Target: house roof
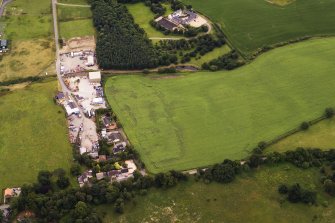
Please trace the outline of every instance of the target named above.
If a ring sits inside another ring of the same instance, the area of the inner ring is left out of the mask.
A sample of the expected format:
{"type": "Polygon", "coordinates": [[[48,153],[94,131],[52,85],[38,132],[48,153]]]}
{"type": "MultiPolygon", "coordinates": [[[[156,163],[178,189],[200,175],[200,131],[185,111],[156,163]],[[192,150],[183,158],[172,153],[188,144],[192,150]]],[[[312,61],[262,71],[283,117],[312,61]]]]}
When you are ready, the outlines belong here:
{"type": "Polygon", "coordinates": [[[103,122],[105,126],[110,125],[112,121],[111,121],[110,117],[106,116],[103,118],[103,122]]]}
{"type": "Polygon", "coordinates": [[[56,96],[57,99],[61,99],[65,98],[65,96],[63,92],[59,92],[56,96]]]}
{"type": "Polygon", "coordinates": [[[178,27],[176,24],[169,20],[165,18],[163,18],[157,22],[160,26],[164,27],[165,29],[172,30],[177,27],[178,27]]]}
{"type": "Polygon", "coordinates": [[[0,42],[0,46],[3,47],[7,47],[8,41],[6,40],[1,40],[0,42]]]}
{"type": "Polygon", "coordinates": [[[6,189],[5,189],[4,193],[4,197],[12,197],[14,193],[12,188],[8,188],[6,189]]]}

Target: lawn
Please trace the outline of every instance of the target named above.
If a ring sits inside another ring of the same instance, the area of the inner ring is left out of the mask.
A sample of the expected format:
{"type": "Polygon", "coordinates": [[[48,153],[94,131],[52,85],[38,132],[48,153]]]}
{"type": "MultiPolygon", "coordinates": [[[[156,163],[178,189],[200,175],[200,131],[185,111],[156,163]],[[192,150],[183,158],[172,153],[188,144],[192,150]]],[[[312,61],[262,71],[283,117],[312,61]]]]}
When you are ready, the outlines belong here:
{"type": "Polygon", "coordinates": [[[134,18],[136,24],[137,23],[142,28],[144,29],[147,34],[149,38],[157,37],[164,38],[171,37],[175,37],[177,36],[169,35],[164,35],[162,32],[158,31],[150,25],[150,21],[154,18],[155,14],[151,11],[149,7],[145,6],[144,3],[137,3],[135,4],[127,4],[127,8],[134,18]]]}
{"type": "Polygon", "coordinates": [[[15,186],[20,186],[25,183],[34,183],[39,170],[53,170],[57,168],[62,168],[69,170],[72,159],[72,148],[68,141],[65,115],[61,107],[57,106],[52,99],[57,89],[57,82],[53,79],[40,83],[33,84],[23,89],[16,90],[0,98],[0,119],[1,123],[0,136],[0,189],[15,186]]]}
{"type": "MultiPolygon", "coordinates": [[[[335,1],[331,0],[297,0],[285,6],[280,6],[271,3],[265,0],[226,0],[222,1],[214,0],[181,0],[186,4],[190,4],[196,9],[210,17],[215,22],[220,23],[225,33],[234,46],[241,50],[245,55],[249,55],[260,47],[286,41],[304,36],[334,35],[335,31],[334,27],[335,23],[335,1]]],[[[280,2],[277,0],[271,2],[280,2]]]]}
{"type": "Polygon", "coordinates": [[[174,188],[166,190],[150,190],[146,196],[142,197],[139,196],[135,198],[135,202],[131,202],[127,204],[123,215],[113,214],[113,206],[102,206],[98,208],[98,212],[105,216],[104,223],[119,222],[127,223],[136,222],[200,222],[261,223],[276,222],[280,223],[299,222],[332,222],[335,216],[334,210],[335,206],[334,199],[326,195],[321,188],[319,181],[320,174],[317,169],[302,170],[288,165],[283,165],[278,167],[264,167],[256,172],[246,176],[240,177],[232,183],[224,185],[213,183],[207,185],[199,182],[192,182],[183,183],[174,188]],[[317,191],[318,195],[319,204],[326,200],[329,202],[329,207],[326,208],[321,205],[317,206],[310,206],[302,204],[280,203],[283,198],[277,191],[278,185],[284,183],[290,185],[298,182],[304,188],[317,191]],[[311,220],[316,216],[316,220],[311,220]]]}
{"type": "Polygon", "coordinates": [[[0,81],[30,76],[44,75],[48,68],[54,61],[54,41],[52,38],[52,27],[51,4],[49,1],[15,0],[7,6],[5,16],[0,19],[0,24],[4,24],[4,33],[6,39],[10,40],[10,51],[4,55],[0,63],[0,81]]]}
{"type": "Polygon", "coordinates": [[[148,76],[128,75],[116,76],[109,78],[105,85],[106,94],[113,109],[117,114],[131,142],[139,152],[149,171],[155,173],[172,169],[183,170],[212,164],[224,160],[225,158],[238,159],[244,158],[260,141],[269,140],[297,126],[302,122],[320,116],[326,107],[334,106],[335,80],[333,74],[335,70],[335,65],[332,59],[335,55],[335,38],[327,38],[307,41],[277,49],[262,55],[252,63],[230,72],[223,71],[214,73],[206,72],[179,75],[174,78],[161,78],[157,75],[148,76]]]}
{"type": "Polygon", "coordinates": [[[75,37],[90,36],[95,35],[95,30],[93,25],[91,8],[85,7],[78,7],[66,6],[58,5],[57,8],[58,17],[59,25],[59,29],[61,38],[69,39],[75,37]]]}
{"type": "Polygon", "coordinates": [[[300,132],[282,140],[266,149],[267,152],[274,152],[272,151],[282,152],[296,149],[297,147],[312,148],[318,148],[327,150],[331,148],[335,148],[335,119],[325,120],[309,128],[308,131],[300,132]]]}

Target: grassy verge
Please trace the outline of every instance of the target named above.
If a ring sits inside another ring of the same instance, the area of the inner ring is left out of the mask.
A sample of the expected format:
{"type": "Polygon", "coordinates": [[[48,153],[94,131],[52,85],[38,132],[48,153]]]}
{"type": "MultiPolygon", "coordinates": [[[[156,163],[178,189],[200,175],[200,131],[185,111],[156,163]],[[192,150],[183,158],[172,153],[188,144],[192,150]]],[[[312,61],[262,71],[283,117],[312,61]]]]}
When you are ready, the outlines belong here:
{"type": "Polygon", "coordinates": [[[304,121],[313,119],[320,116],[326,107],[335,106],[332,98],[335,94],[333,72],[335,68],[332,58],[335,54],[335,50],[331,47],[335,42],[335,38],[308,41],[276,49],[259,57],[256,61],[239,69],[229,72],[186,74],[178,77],[160,78],[154,75],[149,77],[137,76],[118,76],[110,78],[106,83],[105,90],[109,101],[113,109],[117,114],[130,140],[141,154],[143,160],[150,172],[156,172],[174,169],[182,170],[211,164],[221,161],[226,158],[239,159],[244,157],[261,141],[267,141],[299,125],[304,121]]]}
{"type": "Polygon", "coordinates": [[[237,180],[230,184],[224,185],[213,183],[206,185],[199,182],[189,182],[179,185],[175,188],[164,191],[158,190],[151,190],[145,197],[137,197],[135,202],[126,205],[125,214],[119,215],[113,213],[113,207],[109,206],[102,206],[98,208],[100,214],[105,215],[104,222],[204,222],[232,222],[236,223],[243,222],[257,223],[278,222],[331,222],[335,214],[334,210],[335,204],[334,199],[325,194],[319,181],[320,174],[317,169],[302,170],[286,164],[275,167],[263,167],[255,172],[248,175],[238,177],[237,180]],[[318,202],[329,201],[329,207],[317,206],[310,206],[302,204],[292,204],[284,200],[277,191],[278,185],[283,183],[290,184],[298,183],[306,189],[314,190],[318,192],[318,202]]]}
{"type": "Polygon", "coordinates": [[[72,157],[72,150],[68,140],[65,115],[61,107],[55,105],[52,99],[57,89],[57,82],[53,80],[47,80],[42,83],[36,83],[22,89],[18,89],[0,98],[0,118],[2,127],[0,131],[0,188],[2,189],[7,187],[20,186],[25,183],[34,183],[39,170],[53,170],[57,168],[62,168],[69,170],[72,157]]]}

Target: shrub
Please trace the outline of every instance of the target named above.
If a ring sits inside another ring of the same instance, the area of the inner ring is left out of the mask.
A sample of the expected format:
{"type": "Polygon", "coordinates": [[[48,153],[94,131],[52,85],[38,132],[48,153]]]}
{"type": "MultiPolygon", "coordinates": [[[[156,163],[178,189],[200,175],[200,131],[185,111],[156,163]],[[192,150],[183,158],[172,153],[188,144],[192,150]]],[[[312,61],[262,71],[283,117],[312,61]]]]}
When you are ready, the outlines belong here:
{"type": "Polygon", "coordinates": [[[302,124],[301,122],[300,129],[304,131],[307,130],[308,130],[309,126],[309,123],[305,122],[303,122],[302,124]]]}
{"type": "Polygon", "coordinates": [[[334,115],[334,109],[332,108],[326,108],[325,110],[325,114],[326,118],[332,118],[334,115]]]}

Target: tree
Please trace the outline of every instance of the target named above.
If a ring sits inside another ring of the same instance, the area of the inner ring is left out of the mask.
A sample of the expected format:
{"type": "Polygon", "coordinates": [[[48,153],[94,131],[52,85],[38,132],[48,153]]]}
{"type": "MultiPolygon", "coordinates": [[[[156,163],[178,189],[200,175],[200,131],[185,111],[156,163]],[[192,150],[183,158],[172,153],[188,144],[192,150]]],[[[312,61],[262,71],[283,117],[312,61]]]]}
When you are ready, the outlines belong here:
{"type": "Polygon", "coordinates": [[[74,163],[74,165],[73,163],[70,169],[71,174],[74,176],[79,176],[81,173],[81,167],[78,163],[74,163]]]}
{"type": "Polygon", "coordinates": [[[331,180],[327,179],[326,181],[325,179],[324,185],[325,191],[329,194],[333,196],[335,196],[335,183],[331,180]]]}
{"type": "Polygon", "coordinates": [[[75,219],[83,219],[87,217],[90,213],[90,209],[89,208],[85,202],[79,201],[75,206],[75,208],[72,213],[72,217],[75,219]]]}
{"type": "Polygon", "coordinates": [[[56,182],[59,188],[63,189],[67,188],[70,184],[69,178],[64,176],[60,176],[57,180],[56,182]]]}
{"type": "Polygon", "coordinates": [[[38,175],[38,182],[42,185],[50,185],[51,183],[51,178],[52,174],[48,171],[40,171],[38,175]]]}
{"type": "Polygon", "coordinates": [[[327,119],[328,117],[328,119],[333,117],[335,113],[333,108],[326,108],[325,111],[325,115],[327,119]]]}
{"type": "Polygon", "coordinates": [[[304,131],[307,130],[308,130],[309,126],[309,123],[307,122],[302,122],[300,126],[300,129],[304,131]]]}
{"type": "Polygon", "coordinates": [[[114,208],[116,212],[122,214],[124,211],[124,200],[122,198],[118,198],[120,199],[117,199],[115,203],[114,208]]]}
{"type": "Polygon", "coordinates": [[[278,192],[281,194],[287,194],[288,192],[288,187],[285,185],[283,184],[278,187],[278,192]]]}

